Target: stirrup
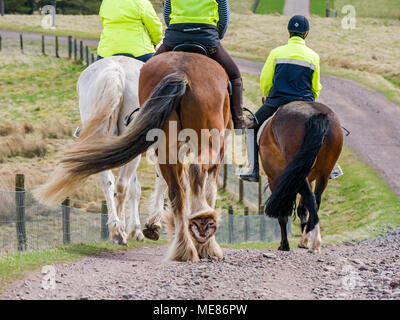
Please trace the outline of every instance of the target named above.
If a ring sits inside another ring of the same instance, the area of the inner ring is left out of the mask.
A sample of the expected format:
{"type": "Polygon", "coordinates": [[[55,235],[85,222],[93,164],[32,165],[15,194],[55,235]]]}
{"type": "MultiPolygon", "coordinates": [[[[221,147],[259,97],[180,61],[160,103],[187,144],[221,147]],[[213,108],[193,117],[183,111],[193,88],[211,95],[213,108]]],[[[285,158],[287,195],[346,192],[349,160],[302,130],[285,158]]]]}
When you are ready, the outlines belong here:
{"type": "Polygon", "coordinates": [[[329,178],[331,180],[337,179],[338,178],[344,174],[342,169],[340,165],[338,163],[332,171],[329,178]]]}
{"type": "Polygon", "coordinates": [[[254,125],[255,123],[258,127],[259,123],[259,122],[254,113],[249,109],[245,107],[242,108],[242,110],[247,112],[250,113],[250,114],[253,119],[254,125]]]}

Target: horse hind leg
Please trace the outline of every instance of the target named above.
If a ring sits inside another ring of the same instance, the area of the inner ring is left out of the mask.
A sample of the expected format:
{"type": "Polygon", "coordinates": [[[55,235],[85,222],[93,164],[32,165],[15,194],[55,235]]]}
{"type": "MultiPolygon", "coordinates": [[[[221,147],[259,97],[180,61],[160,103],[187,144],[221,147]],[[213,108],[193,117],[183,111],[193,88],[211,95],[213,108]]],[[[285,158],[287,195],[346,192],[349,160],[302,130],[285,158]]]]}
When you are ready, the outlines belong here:
{"type": "Polygon", "coordinates": [[[304,205],[304,201],[303,197],[301,197],[297,210],[297,214],[300,220],[301,226],[302,235],[298,245],[299,249],[300,248],[308,249],[309,248],[308,244],[310,236],[310,234],[306,232],[307,218],[307,210],[304,205]]]}
{"type": "Polygon", "coordinates": [[[279,247],[278,250],[283,251],[290,251],[290,248],[288,240],[287,231],[288,216],[284,215],[286,216],[282,216],[278,217],[278,221],[281,229],[281,242],[279,247]]]}
{"type": "MultiPolygon", "coordinates": [[[[307,180],[300,192],[304,199],[304,204],[309,213],[309,217],[306,226],[302,235],[306,238],[311,236],[311,246],[309,249],[310,252],[320,253],[320,247],[322,242],[320,232],[318,212],[318,207],[315,194],[312,191],[310,185],[307,180]]],[[[318,182],[317,187],[318,189],[318,182]]]]}
{"type": "Polygon", "coordinates": [[[167,258],[170,260],[183,261],[198,261],[199,257],[195,246],[194,245],[192,238],[189,233],[189,226],[186,214],[187,204],[187,200],[185,187],[186,185],[185,181],[184,168],[180,163],[175,165],[160,165],[160,169],[165,180],[168,186],[168,194],[171,204],[171,211],[172,215],[167,215],[169,226],[172,232],[172,242],[170,246],[167,258]]]}
{"type": "MultiPolygon", "coordinates": [[[[121,168],[120,175],[126,175],[129,179],[129,183],[126,187],[129,191],[131,204],[130,207],[130,213],[128,217],[128,224],[127,228],[128,238],[130,238],[139,241],[144,241],[144,236],[142,232],[141,227],[139,212],[139,204],[141,193],[141,186],[137,176],[137,168],[139,164],[141,157],[139,156],[127,165],[121,168]]],[[[120,200],[125,201],[125,198],[120,200]]]]}
{"type": "Polygon", "coordinates": [[[164,195],[168,187],[167,184],[162,176],[160,169],[158,165],[156,165],[156,176],[155,189],[151,206],[151,210],[152,210],[143,230],[145,237],[154,241],[156,241],[159,239],[161,227],[161,221],[162,215],[164,211],[164,195]]]}
{"type": "Polygon", "coordinates": [[[114,195],[115,193],[115,179],[113,174],[110,169],[100,173],[100,184],[106,199],[107,206],[109,214],[108,220],[107,225],[108,223],[109,232],[111,241],[118,244],[125,245],[127,244],[127,235],[125,232],[125,222],[118,217],[117,212],[114,195]]]}
{"type": "Polygon", "coordinates": [[[222,250],[215,238],[215,235],[218,229],[218,213],[214,210],[215,206],[217,189],[217,175],[218,170],[212,169],[208,169],[204,166],[196,165],[192,164],[189,170],[190,184],[192,195],[191,213],[189,217],[189,228],[197,250],[200,257],[205,258],[213,257],[222,258],[223,255],[222,250]]]}

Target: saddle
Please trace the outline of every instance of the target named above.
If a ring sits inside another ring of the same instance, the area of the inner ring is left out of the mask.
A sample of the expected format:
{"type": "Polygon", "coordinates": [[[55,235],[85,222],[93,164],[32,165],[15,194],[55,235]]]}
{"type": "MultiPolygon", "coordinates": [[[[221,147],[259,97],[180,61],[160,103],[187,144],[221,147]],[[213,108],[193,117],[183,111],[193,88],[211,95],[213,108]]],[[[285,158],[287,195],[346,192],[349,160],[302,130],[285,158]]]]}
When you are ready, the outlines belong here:
{"type": "MultiPolygon", "coordinates": [[[[210,56],[209,52],[207,48],[201,44],[196,42],[189,42],[187,43],[183,43],[178,45],[174,47],[172,51],[186,52],[193,53],[201,54],[205,56],[210,57],[210,56]]],[[[228,90],[230,97],[232,94],[232,85],[230,81],[228,83],[228,90]]]]}

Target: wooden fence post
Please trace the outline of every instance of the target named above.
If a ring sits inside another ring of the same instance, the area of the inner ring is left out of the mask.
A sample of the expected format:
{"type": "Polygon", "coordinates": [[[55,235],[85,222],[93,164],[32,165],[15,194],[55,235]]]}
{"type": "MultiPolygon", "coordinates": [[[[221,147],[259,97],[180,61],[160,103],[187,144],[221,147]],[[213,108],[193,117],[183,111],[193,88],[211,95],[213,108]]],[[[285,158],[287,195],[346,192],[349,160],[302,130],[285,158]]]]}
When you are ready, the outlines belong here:
{"type": "Polygon", "coordinates": [[[262,177],[260,176],[258,184],[258,213],[261,214],[262,214],[263,209],[262,200],[263,191],[262,188],[262,177]]]}
{"type": "Polygon", "coordinates": [[[4,16],[5,13],[4,0],[0,0],[0,15],[3,16],[4,16]]]}
{"type": "Polygon", "coordinates": [[[58,59],[59,57],[59,45],[58,36],[55,36],[55,54],[58,59]]]}
{"type": "Polygon", "coordinates": [[[223,175],[223,191],[226,191],[227,184],[228,170],[228,164],[224,163],[223,168],[224,168],[223,175]]]}
{"type": "Polygon", "coordinates": [[[80,44],[80,60],[83,61],[83,42],[81,39],[80,44]]]}
{"type": "Polygon", "coordinates": [[[70,199],[71,198],[67,197],[62,204],[62,220],[63,238],[63,242],[64,244],[69,243],[71,242],[71,238],[70,221],[70,210],[71,212],[70,203],[70,199]]]}
{"type": "Polygon", "coordinates": [[[252,12],[255,13],[256,13],[258,7],[261,1],[262,0],[255,0],[255,1],[252,8],[252,12]]]}
{"type": "Polygon", "coordinates": [[[68,59],[72,59],[72,36],[68,36],[68,59]]]}
{"type": "Polygon", "coordinates": [[[42,55],[46,55],[45,50],[45,37],[46,36],[42,35],[42,55]]]}
{"type": "Polygon", "coordinates": [[[77,41],[75,37],[74,42],[74,59],[76,62],[77,58],[77,41]]]}
{"type": "Polygon", "coordinates": [[[94,63],[95,61],[94,55],[95,54],[91,53],[91,63],[94,63]]]}
{"type": "Polygon", "coordinates": [[[24,184],[25,176],[22,174],[17,174],[15,181],[15,188],[16,194],[15,193],[16,204],[16,214],[17,216],[16,227],[18,246],[18,251],[22,251],[27,249],[26,228],[25,227],[25,189],[24,184]]]}
{"type": "Polygon", "coordinates": [[[259,216],[260,218],[260,241],[263,242],[265,241],[265,216],[264,214],[260,214],[259,216]]]}
{"type": "Polygon", "coordinates": [[[86,48],[86,64],[88,67],[90,63],[89,60],[89,49],[87,45],[86,48]]]}
{"type": "Polygon", "coordinates": [[[2,49],[2,38],[0,34],[0,52],[2,49]]]}
{"type": "Polygon", "coordinates": [[[229,238],[228,236],[229,243],[233,243],[233,236],[234,232],[233,223],[233,210],[232,206],[229,206],[228,213],[228,224],[229,238]]]}
{"type": "Polygon", "coordinates": [[[24,51],[23,40],[23,35],[21,32],[20,37],[20,46],[21,52],[23,55],[24,51]]]}
{"type": "Polygon", "coordinates": [[[247,242],[249,238],[249,220],[248,222],[249,216],[249,209],[250,208],[246,207],[244,209],[244,238],[245,242],[247,242]]]}
{"type": "Polygon", "coordinates": [[[108,224],[107,226],[108,218],[108,210],[106,201],[102,201],[101,211],[102,209],[101,218],[101,239],[103,240],[107,240],[109,237],[108,224]]]}
{"type": "MultiPolygon", "coordinates": [[[[243,203],[244,193],[244,191],[243,180],[239,179],[239,203],[243,203]]],[[[240,168],[243,166],[239,166],[240,168]]]]}

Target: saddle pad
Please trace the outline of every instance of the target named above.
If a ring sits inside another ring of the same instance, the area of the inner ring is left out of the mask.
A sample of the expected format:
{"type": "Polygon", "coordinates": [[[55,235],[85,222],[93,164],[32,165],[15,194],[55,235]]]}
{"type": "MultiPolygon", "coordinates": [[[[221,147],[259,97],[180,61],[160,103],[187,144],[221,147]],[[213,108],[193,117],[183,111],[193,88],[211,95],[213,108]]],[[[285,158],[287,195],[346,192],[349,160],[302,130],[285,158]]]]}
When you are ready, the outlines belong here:
{"type": "Polygon", "coordinates": [[[260,139],[264,129],[267,124],[273,117],[271,117],[265,121],[264,122],[259,129],[257,135],[257,145],[260,145],[260,139]]]}

